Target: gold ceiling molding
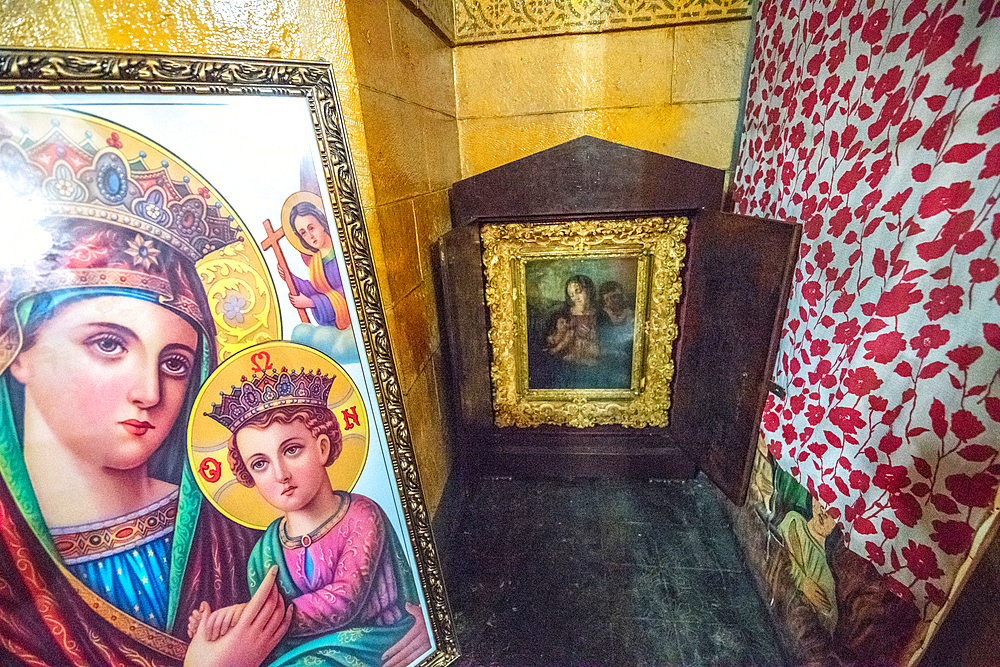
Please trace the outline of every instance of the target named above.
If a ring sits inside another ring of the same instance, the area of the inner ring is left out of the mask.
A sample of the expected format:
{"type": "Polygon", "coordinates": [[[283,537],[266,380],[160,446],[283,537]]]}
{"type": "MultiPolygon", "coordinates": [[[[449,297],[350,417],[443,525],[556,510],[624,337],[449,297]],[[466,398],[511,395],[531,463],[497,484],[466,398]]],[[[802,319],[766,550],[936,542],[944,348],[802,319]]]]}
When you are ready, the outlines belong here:
{"type": "Polygon", "coordinates": [[[414,6],[437,26],[454,45],[538,36],[597,32],[751,17],[753,0],[408,0],[414,6]]]}

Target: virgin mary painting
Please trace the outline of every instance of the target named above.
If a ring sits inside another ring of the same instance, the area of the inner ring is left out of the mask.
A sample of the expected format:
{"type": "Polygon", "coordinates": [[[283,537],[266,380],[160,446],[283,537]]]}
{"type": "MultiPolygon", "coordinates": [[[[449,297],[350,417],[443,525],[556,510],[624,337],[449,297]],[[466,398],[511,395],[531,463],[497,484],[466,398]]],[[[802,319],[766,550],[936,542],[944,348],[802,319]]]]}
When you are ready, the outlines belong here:
{"type": "Polygon", "coordinates": [[[163,148],[117,124],[69,112],[20,111],[0,118],[0,194],[6,202],[7,229],[17,229],[19,262],[0,265],[0,610],[0,663],[64,665],[220,665],[256,667],[266,663],[290,623],[292,613],[269,577],[251,599],[245,571],[232,565],[246,562],[259,533],[227,519],[202,497],[185,454],[185,427],[197,390],[219,359],[219,330],[226,318],[224,291],[212,302],[203,263],[219,250],[244,248],[243,226],[226,212],[212,186],[163,148]],[[199,629],[189,638],[188,617],[203,601],[212,609],[249,601],[246,611],[227,637],[213,642],[199,629]],[[15,141],[10,126],[27,128],[15,141]]]}

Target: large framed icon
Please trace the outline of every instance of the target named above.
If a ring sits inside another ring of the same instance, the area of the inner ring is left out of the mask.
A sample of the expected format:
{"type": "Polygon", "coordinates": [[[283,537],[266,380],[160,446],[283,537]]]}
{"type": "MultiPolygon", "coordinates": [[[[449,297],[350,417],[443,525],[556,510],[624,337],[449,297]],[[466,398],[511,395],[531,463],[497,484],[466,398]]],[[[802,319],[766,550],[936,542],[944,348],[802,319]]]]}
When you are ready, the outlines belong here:
{"type": "Polygon", "coordinates": [[[138,54],[0,49],[0,355],[0,542],[0,647],[26,664],[206,665],[210,664],[445,665],[458,657],[442,577],[421,492],[344,124],[329,64],[138,54]]]}

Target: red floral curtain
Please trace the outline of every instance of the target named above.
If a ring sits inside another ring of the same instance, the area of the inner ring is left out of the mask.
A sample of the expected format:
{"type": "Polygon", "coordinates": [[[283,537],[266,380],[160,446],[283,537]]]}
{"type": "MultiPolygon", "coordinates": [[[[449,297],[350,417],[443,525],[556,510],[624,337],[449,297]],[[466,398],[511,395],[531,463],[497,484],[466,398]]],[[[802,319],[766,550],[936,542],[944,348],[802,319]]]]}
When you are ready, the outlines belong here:
{"type": "Polygon", "coordinates": [[[739,165],[734,177],[736,212],[799,222],[805,229],[776,370],[777,382],[788,389],[785,400],[770,400],[761,427],[774,458],[823,502],[843,526],[851,547],[886,573],[896,594],[913,599],[927,619],[945,602],[976,531],[993,509],[1000,468],[1000,268],[1000,206],[1000,1],[930,2],[923,0],[807,2],[761,1],[739,165]]]}

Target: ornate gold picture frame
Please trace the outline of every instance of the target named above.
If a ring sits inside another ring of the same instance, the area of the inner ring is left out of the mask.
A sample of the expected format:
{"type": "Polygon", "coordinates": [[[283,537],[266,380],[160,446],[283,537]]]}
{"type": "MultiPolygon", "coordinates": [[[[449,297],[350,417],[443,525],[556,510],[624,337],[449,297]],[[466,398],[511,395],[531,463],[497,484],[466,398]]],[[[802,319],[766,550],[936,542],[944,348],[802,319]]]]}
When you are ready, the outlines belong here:
{"type": "Polygon", "coordinates": [[[329,63],[122,53],[0,50],[0,411],[0,645],[23,664],[364,664],[447,665],[459,655],[417,471],[340,102],[329,63]],[[297,452],[309,452],[308,481],[266,481],[262,469],[297,452]],[[307,599],[343,599],[343,611],[311,606],[307,599]],[[300,444],[286,449],[281,429],[298,432],[300,444]],[[267,435],[255,455],[247,431],[267,435]],[[321,507],[311,520],[302,511],[321,507]]]}
{"type": "Polygon", "coordinates": [[[579,221],[544,224],[486,224],[481,231],[489,313],[495,422],[499,426],[529,427],[549,424],[578,427],[608,424],[636,427],[667,426],[673,370],[672,347],[678,332],[675,311],[681,295],[680,273],[683,263],[688,219],[652,217],[629,220],[579,221]]]}

